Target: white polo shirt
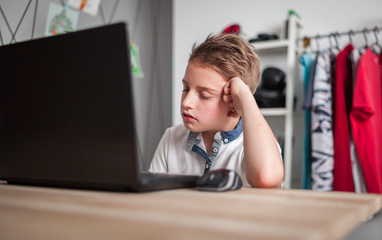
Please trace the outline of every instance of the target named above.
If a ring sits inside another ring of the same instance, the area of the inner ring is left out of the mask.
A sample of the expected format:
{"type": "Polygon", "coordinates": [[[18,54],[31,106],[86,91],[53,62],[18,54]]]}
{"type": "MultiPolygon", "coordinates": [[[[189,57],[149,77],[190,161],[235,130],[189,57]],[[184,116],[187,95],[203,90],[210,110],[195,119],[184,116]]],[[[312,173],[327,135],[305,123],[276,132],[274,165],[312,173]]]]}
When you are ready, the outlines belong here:
{"type": "Polygon", "coordinates": [[[148,172],[161,173],[188,174],[198,175],[208,171],[222,168],[236,171],[241,177],[244,186],[250,186],[246,178],[244,159],[243,134],[242,127],[242,120],[240,120],[235,129],[227,132],[218,132],[215,134],[210,156],[207,156],[205,145],[201,133],[193,132],[186,129],[183,125],[179,125],[168,128],[164,134],[157,148],[150,166],[148,172]]]}

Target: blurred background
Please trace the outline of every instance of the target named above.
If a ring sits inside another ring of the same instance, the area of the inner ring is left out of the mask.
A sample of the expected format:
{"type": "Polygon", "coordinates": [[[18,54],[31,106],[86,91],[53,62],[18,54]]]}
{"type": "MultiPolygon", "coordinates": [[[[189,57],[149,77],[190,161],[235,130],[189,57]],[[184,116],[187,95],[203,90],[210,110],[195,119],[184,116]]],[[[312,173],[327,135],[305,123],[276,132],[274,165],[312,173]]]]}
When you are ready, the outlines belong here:
{"type": "MultiPolygon", "coordinates": [[[[155,150],[156,146],[167,127],[182,123],[179,108],[182,86],[181,82],[192,45],[196,42],[202,42],[210,33],[219,33],[229,26],[237,23],[240,27],[240,35],[248,40],[258,38],[259,34],[276,35],[279,40],[284,37],[286,20],[291,9],[295,12],[303,26],[298,34],[311,37],[311,43],[306,51],[313,51],[318,48],[324,49],[331,44],[327,37],[316,41],[312,37],[337,32],[357,31],[367,28],[382,27],[382,0],[343,0],[333,1],[327,0],[315,1],[293,0],[195,0],[191,1],[181,0],[127,0],[91,1],[94,7],[86,12],[79,4],[84,1],[36,0],[0,0],[0,44],[4,45],[47,36],[54,17],[65,11],[72,28],[67,31],[79,30],[122,21],[128,23],[130,36],[134,46],[138,53],[140,72],[134,75],[134,85],[136,94],[138,135],[145,160],[143,167],[147,169],[155,150]]],[[[301,188],[301,139],[303,123],[303,113],[301,109],[303,94],[300,79],[293,79],[298,82],[295,87],[296,101],[295,105],[293,134],[294,138],[291,187],[301,188]]],[[[287,73],[287,61],[284,54],[275,53],[270,56],[261,56],[262,69],[271,66],[276,66],[287,73]]],[[[281,117],[267,117],[276,135],[282,141],[284,131],[281,117]]],[[[356,33],[352,38],[356,47],[365,45],[365,35],[356,33]]],[[[340,36],[337,43],[341,49],[349,42],[348,36],[340,36]]],[[[301,50],[302,38],[296,38],[296,46],[301,50]]],[[[369,39],[375,39],[373,33],[368,33],[369,39]]],[[[295,63],[298,71],[299,64],[295,63]]]]}

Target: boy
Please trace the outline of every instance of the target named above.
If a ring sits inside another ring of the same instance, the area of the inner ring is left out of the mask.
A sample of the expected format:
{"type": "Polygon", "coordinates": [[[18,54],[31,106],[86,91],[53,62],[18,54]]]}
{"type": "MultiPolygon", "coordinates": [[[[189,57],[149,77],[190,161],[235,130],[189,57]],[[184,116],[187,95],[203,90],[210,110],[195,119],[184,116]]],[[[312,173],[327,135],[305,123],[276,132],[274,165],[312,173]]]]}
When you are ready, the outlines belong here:
{"type": "Polygon", "coordinates": [[[183,120],[183,125],[174,126],[166,130],[158,146],[149,169],[150,172],[192,174],[201,174],[210,170],[222,168],[235,170],[241,177],[244,186],[263,187],[275,187],[280,186],[284,175],[283,163],[278,144],[269,126],[260,111],[253,96],[259,81],[260,69],[260,60],[249,44],[237,35],[227,34],[222,34],[215,36],[208,36],[206,40],[197,47],[193,46],[183,80],[183,90],[181,104],[181,112],[183,120]]]}

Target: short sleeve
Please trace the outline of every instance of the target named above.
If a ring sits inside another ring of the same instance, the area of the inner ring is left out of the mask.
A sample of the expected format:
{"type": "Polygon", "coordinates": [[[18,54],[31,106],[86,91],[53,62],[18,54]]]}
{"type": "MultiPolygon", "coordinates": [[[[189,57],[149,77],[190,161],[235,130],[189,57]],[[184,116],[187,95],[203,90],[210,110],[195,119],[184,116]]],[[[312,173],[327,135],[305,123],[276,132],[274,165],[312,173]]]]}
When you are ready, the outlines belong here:
{"type": "Polygon", "coordinates": [[[168,148],[170,137],[169,129],[167,129],[161,139],[158,145],[148,171],[154,173],[164,173],[168,172],[167,160],[168,158],[168,148]]]}

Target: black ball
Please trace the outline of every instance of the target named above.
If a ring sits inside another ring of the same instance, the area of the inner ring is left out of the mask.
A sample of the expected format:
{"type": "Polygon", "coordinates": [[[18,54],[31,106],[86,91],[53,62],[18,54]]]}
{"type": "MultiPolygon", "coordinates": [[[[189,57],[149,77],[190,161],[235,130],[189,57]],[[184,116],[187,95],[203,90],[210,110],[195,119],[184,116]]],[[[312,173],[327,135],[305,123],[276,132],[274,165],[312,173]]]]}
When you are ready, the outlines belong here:
{"type": "Polygon", "coordinates": [[[285,88],[285,73],[281,70],[277,68],[273,67],[268,67],[264,69],[262,73],[261,84],[261,88],[268,89],[281,90],[285,88]]]}

